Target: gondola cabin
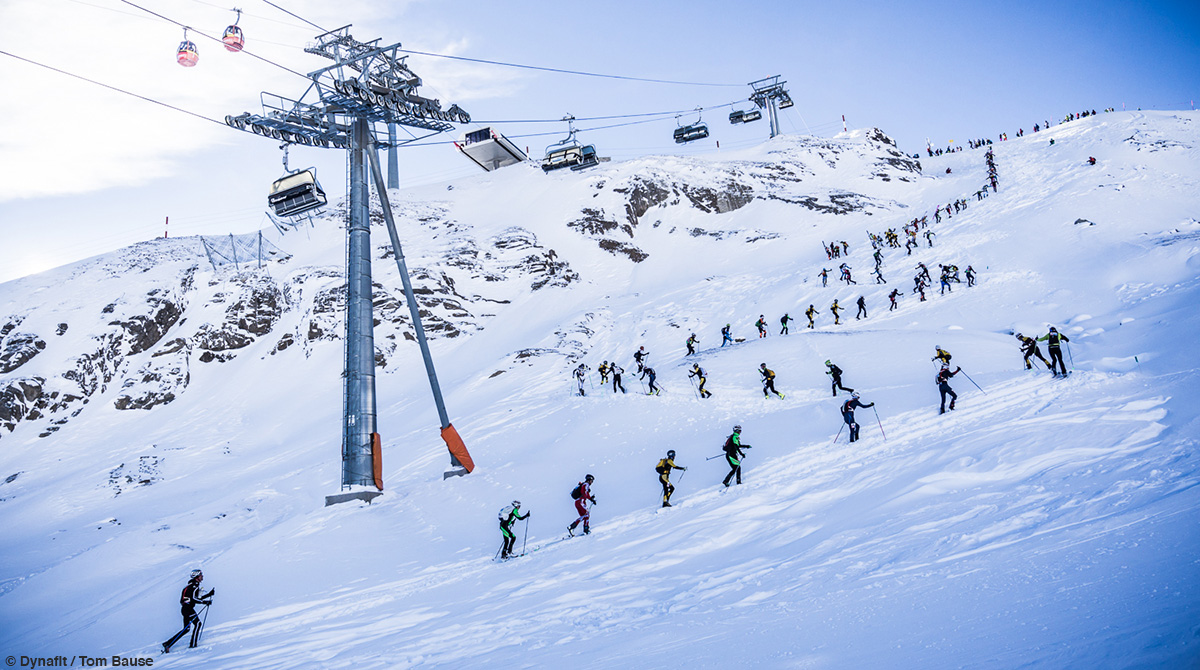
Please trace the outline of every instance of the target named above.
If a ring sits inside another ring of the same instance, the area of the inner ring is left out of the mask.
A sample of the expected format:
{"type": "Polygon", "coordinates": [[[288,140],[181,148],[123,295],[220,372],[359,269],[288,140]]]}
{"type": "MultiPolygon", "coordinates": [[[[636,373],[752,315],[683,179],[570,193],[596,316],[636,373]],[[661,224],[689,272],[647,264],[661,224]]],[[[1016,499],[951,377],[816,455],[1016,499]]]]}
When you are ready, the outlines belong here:
{"type": "Polygon", "coordinates": [[[225,30],[222,37],[222,41],[226,49],[231,52],[239,52],[244,48],[245,42],[243,31],[236,25],[230,25],[225,30]]]}
{"type": "Polygon", "coordinates": [[[316,178],[314,169],[310,169],[288,174],[274,182],[271,186],[267,202],[274,210],[276,216],[285,217],[295,216],[324,206],[327,202],[325,194],[316,178]]]}
{"type": "Polygon", "coordinates": [[[196,46],[192,41],[185,39],[180,44],[177,50],[177,61],[181,66],[188,67],[192,67],[197,64],[199,57],[198,50],[196,46]]]}
{"type": "Polygon", "coordinates": [[[674,140],[677,144],[681,144],[690,142],[709,137],[709,131],[707,125],[703,123],[699,123],[677,128],[674,132],[674,140]]]}
{"type": "Polygon", "coordinates": [[[527,160],[527,156],[504,136],[489,127],[476,131],[465,133],[461,139],[454,143],[457,149],[486,171],[491,171],[527,160]]]}

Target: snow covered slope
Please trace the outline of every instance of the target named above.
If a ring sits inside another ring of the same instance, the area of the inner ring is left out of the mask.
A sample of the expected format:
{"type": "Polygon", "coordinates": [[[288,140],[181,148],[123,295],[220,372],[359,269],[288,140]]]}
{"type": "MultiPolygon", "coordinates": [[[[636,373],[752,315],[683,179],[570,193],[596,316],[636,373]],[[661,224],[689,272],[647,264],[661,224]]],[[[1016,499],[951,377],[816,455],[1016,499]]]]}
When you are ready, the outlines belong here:
{"type": "Polygon", "coordinates": [[[699,158],[652,157],[561,175],[522,165],[441,186],[392,194],[451,415],[479,466],[470,477],[441,481],[446,457],[383,227],[374,226],[379,410],[387,492],[372,505],[321,506],[340,480],[342,230],[337,220],[272,241],[284,251],[259,271],[210,270],[197,240],[160,240],[0,286],[0,652],[24,656],[150,654],[179,626],[176,598],[189,570],[200,565],[217,593],[202,646],[156,659],[155,666],[252,668],[559,667],[570,662],[596,667],[1184,667],[1200,655],[1197,543],[1197,269],[1200,247],[1200,114],[1106,113],[994,146],[1000,192],[975,200],[986,174],[983,149],[913,161],[875,129],[827,139],[780,137],[752,151],[699,158]],[[1041,335],[1051,323],[1071,338],[1072,376],[1024,371],[1012,332],[1041,335]],[[928,214],[936,246],[884,251],[886,285],[871,285],[868,231],[878,234],[928,214]],[[910,292],[915,263],[973,265],[981,281],[920,302],[910,292]],[[864,439],[849,445],[823,367],[828,358],[878,411],[858,410],[864,439]],[[494,564],[500,539],[493,514],[515,497],[530,511],[527,557],[494,564]],[[933,345],[943,346],[983,390],[956,376],[957,410],[938,416],[933,345]],[[626,367],[626,395],[592,385],[586,397],[572,395],[571,368],[608,360],[626,367]],[[568,491],[587,473],[596,475],[592,536],[558,542],[575,516],[568,491]],[[742,485],[724,490],[720,446],[735,422],[751,446],[742,485]],[[847,239],[858,285],[820,284],[824,242],[847,239]],[[653,466],[670,448],[678,451],[674,508],[663,510],[653,466]],[[667,393],[643,396],[631,356],[643,344],[667,393]],[[695,360],[707,370],[712,399],[698,400],[685,373],[695,360]],[[766,362],[786,398],[764,400],[756,368],[766,362]],[[933,209],[966,196],[969,208],[935,225],[933,209]],[[719,329],[728,322],[743,343],[721,349],[719,329]],[[816,331],[802,328],[807,305],[821,310],[816,331]],[[784,311],[801,320],[783,337],[776,326],[784,311]],[[848,309],[835,327],[827,309],[835,297],[848,309]],[[702,340],[698,357],[683,356],[691,331],[702,340]],[[758,340],[752,324],[763,313],[771,335],[758,340]],[[896,311],[885,311],[893,286],[905,293],[896,311]],[[852,319],[860,294],[870,317],[852,319]]]}

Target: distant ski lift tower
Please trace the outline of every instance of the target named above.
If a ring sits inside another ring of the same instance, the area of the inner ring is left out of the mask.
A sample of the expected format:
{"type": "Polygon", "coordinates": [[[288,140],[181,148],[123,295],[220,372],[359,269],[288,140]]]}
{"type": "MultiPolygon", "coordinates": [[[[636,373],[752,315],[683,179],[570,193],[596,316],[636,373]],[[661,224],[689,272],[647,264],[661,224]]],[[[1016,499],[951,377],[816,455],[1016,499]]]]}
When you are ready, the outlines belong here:
{"type": "Polygon", "coordinates": [[[794,104],[787,90],[783,86],[787,83],[779,81],[781,75],[774,76],[752,82],[748,84],[753,88],[753,92],[749,99],[759,108],[767,110],[770,126],[770,137],[773,138],[780,134],[778,117],[778,110],[790,107],[794,104]]]}
{"type": "MultiPolygon", "coordinates": [[[[445,476],[468,474],[475,466],[446,411],[395,226],[377,155],[376,125],[402,125],[428,132],[407,141],[412,142],[453,129],[452,123],[469,124],[470,116],[455,104],[444,110],[438,100],[423,97],[416,92],[422,80],[406,66],[404,57],[398,55],[399,43],[381,47],[376,40],[364,44],[351,37],[348,25],[318,36],[304,51],[332,60],[334,64],[306,75],[313,81],[297,101],[263,92],[263,114],[244,113],[224,119],[229,126],[292,144],[349,149],[349,223],[347,229],[347,298],[342,441],[342,494],[326,497],[327,504],[353,499],[369,499],[379,492],[352,489],[357,486],[382,488],[381,440],[377,431],[373,331],[371,254],[368,180],[373,177],[381,203],[413,324],[441,422],[441,435],[450,452],[451,468],[445,476]]],[[[388,147],[393,150],[397,143],[389,135],[388,147]]]]}

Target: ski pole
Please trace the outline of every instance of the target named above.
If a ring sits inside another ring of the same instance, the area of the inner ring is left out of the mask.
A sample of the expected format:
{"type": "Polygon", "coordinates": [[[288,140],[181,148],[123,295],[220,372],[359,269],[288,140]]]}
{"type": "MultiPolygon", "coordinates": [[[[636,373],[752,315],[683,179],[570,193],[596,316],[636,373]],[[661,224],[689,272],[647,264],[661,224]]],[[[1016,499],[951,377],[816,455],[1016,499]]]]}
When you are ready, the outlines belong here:
{"type": "Polygon", "coordinates": [[[196,642],[198,646],[201,634],[206,623],[207,615],[210,605],[205,605],[203,617],[196,632],[196,642]]]}
{"type": "Polygon", "coordinates": [[[981,387],[970,378],[965,371],[961,371],[961,367],[959,369],[966,378],[982,392],[986,395],[986,391],[984,391],[981,387]]]}
{"type": "Polygon", "coordinates": [[[503,545],[502,543],[502,548],[498,549],[493,559],[493,561],[494,561],[499,558],[500,553],[503,549],[503,545]]]}
{"type": "Polygon", "coordinates": [[[717,458],[724,456],[724,454],[720,454],[715,456],[707,458],[706,457],[706,461],[710,461],[717,458]]]}
{"type": "Polygon", "coordinates": [[[1069,343],[1070,342],[1066,342],[1067,346],[1068,356],[1071,363],[1071,369],[1074,370],[1075,366],[1073,361],[1073,357],[1069,343]]]}
{"type": "Polygon", "coordinates": [[[881,430],[881,434],[883,435],[884,441],[886,441],[886,434],[884,431],[876,409],[873,406],[872,408],[877,418],[877,422],[881,430]]]}
{"type": "Polygon", "coordinates": [[[529,529],[528,520],[528,515],[525,520],[526,522],[526,527],[524,535],[522,552],[522,556],[526,555],[526,550],[528,534],[528,527],[529,529]]]}
{"type": "Polygon", "coordinates": [[[699,395],[697,384],[693,377],[689,377],[689,380],[694,392],[694,395],[700,400],[699,395]]]}
{"type": "Polygon", "coordinates": [[[839,438],[840,438],[840,434],[842,430],[846,424],[844,422],[839,428],[839,430],[833,442],[831,442],[831,446],[836,443],[839,438]]]}

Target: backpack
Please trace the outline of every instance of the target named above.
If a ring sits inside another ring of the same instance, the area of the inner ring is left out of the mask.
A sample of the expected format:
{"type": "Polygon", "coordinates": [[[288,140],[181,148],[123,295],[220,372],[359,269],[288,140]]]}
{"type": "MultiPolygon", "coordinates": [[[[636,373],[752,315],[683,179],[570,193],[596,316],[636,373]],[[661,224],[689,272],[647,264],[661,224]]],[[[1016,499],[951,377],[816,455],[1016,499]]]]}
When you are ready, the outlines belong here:
{"type": "Polygon", "coordinates": [[[499,513],[498,517],[501,522],[506,521],[514,510],[513,505],[508,505],[503,508],[499,513]]]}
{"type": "Polygon", "coordinates": [[[582,484],[578,484],[571,492],[571,498],[576,500],[580,499],[582,494],[581,489],[582,484]]]}

